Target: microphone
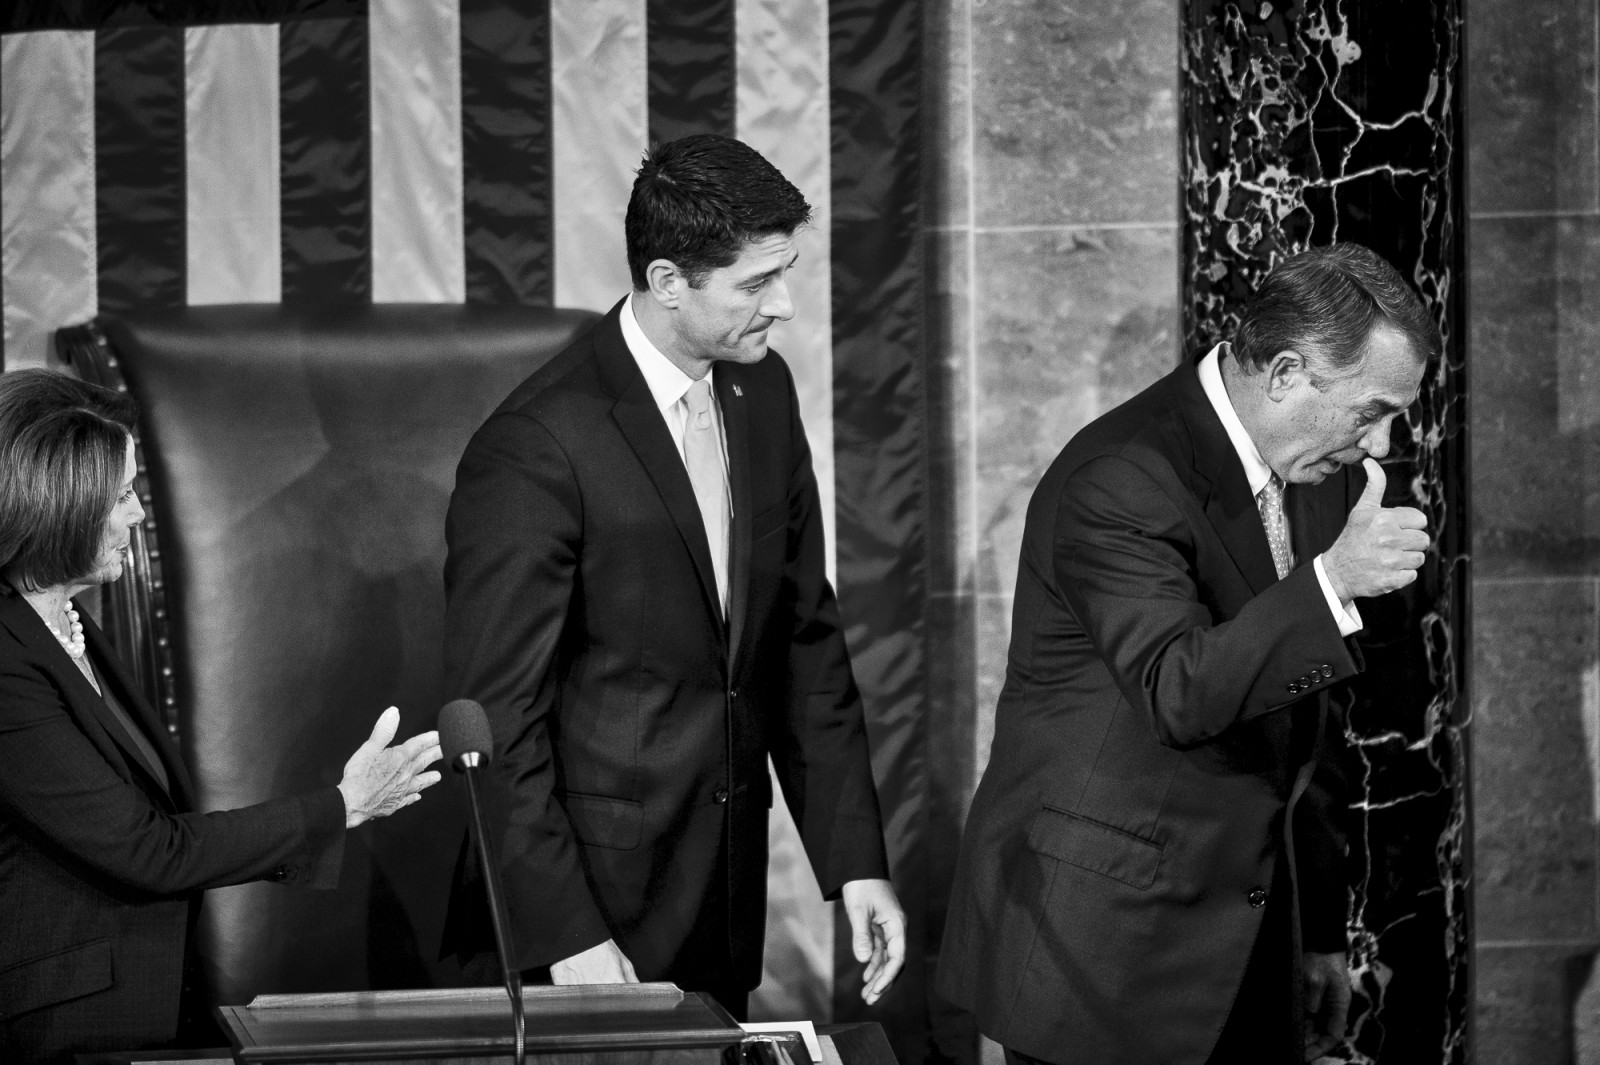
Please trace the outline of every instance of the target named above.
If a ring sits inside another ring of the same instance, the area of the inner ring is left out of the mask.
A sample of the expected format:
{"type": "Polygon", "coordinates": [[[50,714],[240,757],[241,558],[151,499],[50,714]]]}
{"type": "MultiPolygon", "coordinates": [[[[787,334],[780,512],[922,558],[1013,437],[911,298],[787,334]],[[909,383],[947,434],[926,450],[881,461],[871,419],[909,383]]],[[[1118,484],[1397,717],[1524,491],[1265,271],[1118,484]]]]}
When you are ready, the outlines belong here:
{"type": "Polygon", "coordinates": [[[488,766],[492,762],[493,742],[485,711],[477,702],[467,699],[458,699],[447,704],[440,712],[438,726],[445,761],[459,772],[488,766]]]}
{"type": "Polygon", "coordinates": [[[490,838],[478,788],[478,773],[493,761],[493,739],[485,711],[476,701],[459,698],[445,705],[439,714],[438,729],[445,761],[465,779],[471,813],[471,829],[479,859],[489,907],[496,949],[503,978],[512,1006],[515,1028],[514,1065],[525,1065],[525,1023],[520,972],[512,966],[513,953],[499,870],[493,858],[490,838]]]}

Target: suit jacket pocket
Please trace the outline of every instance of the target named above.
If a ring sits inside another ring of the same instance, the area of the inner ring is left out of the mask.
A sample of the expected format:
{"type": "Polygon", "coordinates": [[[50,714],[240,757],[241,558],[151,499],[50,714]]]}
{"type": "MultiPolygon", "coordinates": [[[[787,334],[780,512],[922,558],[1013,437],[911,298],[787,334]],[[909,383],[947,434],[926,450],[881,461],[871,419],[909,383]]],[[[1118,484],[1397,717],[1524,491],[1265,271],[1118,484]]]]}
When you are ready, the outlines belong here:
{"type": "Polygon", "coordinates": [[[111,946],[109,940],[102,939],[18,964],[0,973],[0,1017],[15,1017],[33,1010],[61,1003],[109,988],[113,982],[111,946]]]}
{"type": "Polygon", "coordinates": [[[638,802],[610,797],[576,794],[566,794],[561,800],[577,839],[584,844],[615,849],[631,849],[638,846],[642,838],[642,806],[638,802]]]}
{"type": "Polygon", "coordinates": [[[1104,824],[1045,806],[1036,816],[1029,832],[1029,846],[1037,852],[1078,867],[1112,878],[1141,890],[1147,889],[1153,884],[1162,856],[1161,845],[1104,824]]]}

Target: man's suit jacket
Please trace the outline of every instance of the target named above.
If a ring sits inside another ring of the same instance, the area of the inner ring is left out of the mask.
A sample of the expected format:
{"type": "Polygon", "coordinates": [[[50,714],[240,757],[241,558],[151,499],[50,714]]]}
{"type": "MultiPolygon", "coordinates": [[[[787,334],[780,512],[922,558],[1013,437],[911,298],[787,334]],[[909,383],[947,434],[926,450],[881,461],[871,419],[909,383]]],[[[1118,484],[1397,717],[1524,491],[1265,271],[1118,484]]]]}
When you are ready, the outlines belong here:
{"type": "MultiPolygon", "coordinates": [[[[817,491],[790,373],[776,352],[754,365],[717,364],[712,377],[725,431],[732,505],[728,617],[722,622],[704,525],[678,448],[620,331],[619,306],[520,386],[474,435],[460,465],[448,517],[446,672],[455,693],[484,704],[494,733],[495,848],[503,875],[519,968],[547,965],[614,937],[642,978],[720,978],[752,987],[759,981],[765,898],[769,752],[822,890],[830,898],[849,880],[888,875],[859,699],[827,579],[817,491]],[[696,920],[725,905],[730,936],[726,951],[696,952],[687,946],[696,920]],[[720,852],[727,881],[717,884],[720,852]]],[[[445,947],[461,952],[485,947],[481,892],[468,864],[453,893],[445,947]]]]}
{"type": "Polygon", "coordinates": [[[0,582],[0,1061],[70,1060],[71,1052],[169,1046],[178,1033],[187,946],[204,888],[262,879],[329,887],[336,885],[343,844],[344,803],[335,789],[221,813],[195,814],[191,782],[175,746],[93,622],[83,617],[88,653],[100,676],[158,754],[171,790],[162,787],[146,760],[40,618],[21,596],[0,582]]]}
{"type": "Polygon", "coordinates": [[[1290,847],[1306,950],[1342,951],[1346,916],[1340,821],[1342,730],[1324,692],[1360,671],[1354,648],[1341,637],[1310,561],[1337,538],[1360,487],[1342,470],[1317,486],[1290,485],[1286,503],[1299,566],[1280,581],[1244,470],[1191,365],[1184,366],[1077,434],[1041,479],[1029,505],[1021,554],[1006,682],[998,706],[993,749],[965,829],[941,961],[940,990],[976,1013],[982,1032],[1025,1054],[1075,1065],[1197,1065],[1206,1061],[1239,987],[1266,906],[1297,902],[1267,897],[1280,853],[1290,847]]]}

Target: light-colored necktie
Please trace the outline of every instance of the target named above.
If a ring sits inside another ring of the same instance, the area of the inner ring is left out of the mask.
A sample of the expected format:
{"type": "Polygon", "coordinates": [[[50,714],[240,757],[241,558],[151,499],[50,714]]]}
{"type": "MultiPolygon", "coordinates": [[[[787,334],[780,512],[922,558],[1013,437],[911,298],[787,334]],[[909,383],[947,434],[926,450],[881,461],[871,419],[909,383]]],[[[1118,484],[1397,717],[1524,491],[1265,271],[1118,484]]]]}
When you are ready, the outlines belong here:
{"type": "Polygon", "coordinates": [[[683,443],[684,458],[703,521],[710,550],[720,607],[726,612],[728,577],[728,542],[731,511],[725,467],[722,459],[719,435],[711,414],[712,392],[708,376],[694,383],[682,399],[688,410],[683,443]]]}
{"type": "Polygon", "coordinates": [[[1274,473],[1257,496],[1258,506],[1267,535],[1278,578],[1282,579],[1290,573],[1294,565],[1293,553],[1283,504],[1285,488],[1284,482],[1274,473]]]}

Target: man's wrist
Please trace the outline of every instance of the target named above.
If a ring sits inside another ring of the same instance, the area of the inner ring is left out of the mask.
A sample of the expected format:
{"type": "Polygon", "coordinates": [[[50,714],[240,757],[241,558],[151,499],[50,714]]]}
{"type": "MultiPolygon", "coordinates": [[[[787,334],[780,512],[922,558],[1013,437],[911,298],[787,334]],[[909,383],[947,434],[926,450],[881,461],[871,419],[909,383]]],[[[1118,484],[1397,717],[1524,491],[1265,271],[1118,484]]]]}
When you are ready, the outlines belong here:
{"type": "Polygon", "coordinates": [[[1349,636],[1361,630],[1363,626],[1361,617],[1353,602],[1342,598],[1335,589],[1329,577],[1324,561],[1324,555],[1319,554],[1314,560],[1313,567],[1330,610],[1338,627],[1341,636],[1349,636]]]}

